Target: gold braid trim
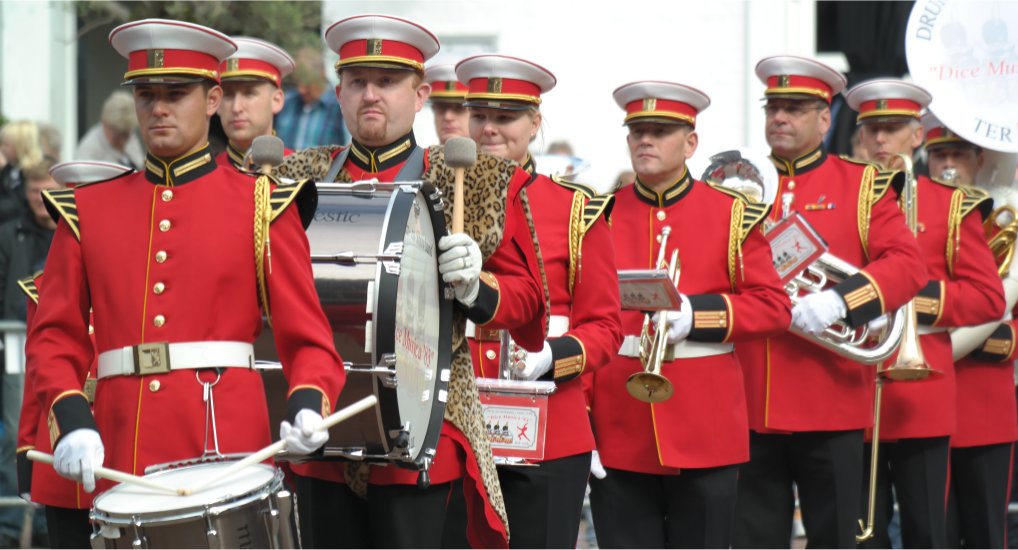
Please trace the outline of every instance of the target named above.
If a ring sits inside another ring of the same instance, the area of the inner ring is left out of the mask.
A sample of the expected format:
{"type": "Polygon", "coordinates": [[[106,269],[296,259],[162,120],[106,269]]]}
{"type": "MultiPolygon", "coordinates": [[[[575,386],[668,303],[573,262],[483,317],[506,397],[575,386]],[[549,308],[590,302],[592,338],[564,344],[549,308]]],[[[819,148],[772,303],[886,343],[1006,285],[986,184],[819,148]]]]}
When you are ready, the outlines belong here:
{"type": "Polygon", "coordinates": [[[268,256],[268,273],[271,274],[271,254],[269,232],[269,228],[272,218],[272,209],[270,203],[271,191],[270,179],[266,176],[260,176],[255,180],[254,195],[255,206],[254,219],[254,255],[259,296],[266,318],[267,324],[271,327],[271,315],[268,296],[265,261],[268,256]]]}
{"type": "Polygon", "coordinates": [[[871,165],[867,165],[864,170],[860,186],[857,211],[857,222],[860,240],[863,248],[864,253],[869,261],[868,239],[870,216],[873,201],[874,187],[874,182],[877,170],[871,165]]]}
{"type": "Polygon", "coordinates": [[[736,287],[736,268],[738,264],[739,272],[744,280],[743,263],[741,245],[743,238],[743,231],[742,226],[745,204],[742,200],[737,199],[732,202],[729,234],[728,257],[728,270],[731,288],[734,291],[736,287]]]}
{"type": "Polygon", "coordinates": [[[584,223],[583,214],[585,203],[584,195],[579,192],[574,192],[570,216],[569,229],[569,255],[568,278],[568,291],[570,296],[572,296],[576,280],[577,273],[580,269],[582,240],[584,235],[584,223]]]}
{"type": "Polygon", "coordinates": [[[954,271],[955,255],[960,249],[960,225],[963,217],[962,210],[962,205],[965,193],[960,190],[956,190],[952,193],[948,216],[948,229],[946,243],[946,259],[948,272],[949,276],[954,277],[954,271]]]}

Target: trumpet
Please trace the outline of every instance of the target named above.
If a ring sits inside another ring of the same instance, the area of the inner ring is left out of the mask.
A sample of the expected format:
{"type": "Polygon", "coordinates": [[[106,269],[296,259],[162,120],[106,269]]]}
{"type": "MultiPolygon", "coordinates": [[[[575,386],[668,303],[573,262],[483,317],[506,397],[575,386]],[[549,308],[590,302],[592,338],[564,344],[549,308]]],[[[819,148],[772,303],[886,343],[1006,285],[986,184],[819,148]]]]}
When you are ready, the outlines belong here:
{"type": "MultiPolygon", "coordinates": [[[[878,369],[875,382],[874,405],[874,424],[871,441],[871,467],[869,485],[867,521],[859,520],[861,533],[856,536],[856,541],[861,543],[874,537],[874,528],[879,452],[879,433],[883,382],[888,381],[920,381],[941,373],[930,368],[923,355],[919,338],[914,301],[910,301],[897,311],[904,317],[904,327],[898,354],[893,364],[883,369],[878,369]]],[[[908,155],[898,154],[903,163],[906,180],[902,198],[904,212],[909,230],[915,235],[917,226],[917,181],[914,175],[912,160],[908,155]]]]}
{"type": "MultiPolygon", "coordinates": [[[[626,388],[630,395],[636,399],[649,403],[657,403],[669,399],[675,391],[672,383],[660,373],[667,351],[667,336],[669,325],[665,313],[661,311],[655,324],[650,313],[645,314],[640,341],[640,360],[644,370],[633,374],[627,379],[626,388]],[[651,335],[651,325],[654,329],[651,335]]],[[[678,286],[680,271],[677,249],[673,251],[670,261],[665,265],[664,260],[667,243],[671,230],[670,226],[664,226],[661,232],[656,269],[667,268],[669,276],[674,286],[678,286]]]]}

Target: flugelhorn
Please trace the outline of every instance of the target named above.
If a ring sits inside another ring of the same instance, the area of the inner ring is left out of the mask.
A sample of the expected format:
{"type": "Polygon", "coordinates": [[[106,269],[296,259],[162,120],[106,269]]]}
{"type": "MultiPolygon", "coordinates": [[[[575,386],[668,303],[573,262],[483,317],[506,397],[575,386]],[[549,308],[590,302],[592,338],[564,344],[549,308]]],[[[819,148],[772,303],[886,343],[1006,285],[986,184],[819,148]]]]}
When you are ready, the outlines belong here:
{"type": "MultiPolygon", "coordinates": [[[[884,369],[878,369],[875,382],[874,403],[874,425],[871,438],[871,467],[869,485],[867,518],[865,522],[860,518],[859,523],[861,531],[856,537],[856,542],[863,542],[874,537],[874,528],[879,452],[879,434],[883,384],[886,380],[897,381],[915,381],[927,379],[932,375],[941,373],[930,368],[923,355],[919,339],[918,326],[914,305],[914,301],[910,301],[897,311],[904,319],[904,325],[897,357],[892,365],[884,369]]],[[[914,175],[912,158],[903,154],[897,154],[903,163],[906,180],[902,195],[903,209],[909,230],[915,235],[917,226],[917,182],[914,175]]]]}
{"type": "MultiPolygon", "coordinates": [[[[660,373],[667,351],[667,336],[669,325],[665,311],[660,311],[656,323],[652,321],[652,315],[646,312],[642,328],[639,353],[643,371],[632,374],[627,380],[626,387],[630,395],[636,399],[650,403],[657,403],[669,399],[675,391],[672,383],[660,373]],[[650,333],[653,325],[653,334],[650,333]]],[[[680,272],[677,249],[673,251],[670,261],[665,265],[665,258],[667,243],[671,230],[670,226],[664,226],[660,235],[660,246],[655,268],[660,269],[667,268],[671,282],[677,289],[680,272]]]]}

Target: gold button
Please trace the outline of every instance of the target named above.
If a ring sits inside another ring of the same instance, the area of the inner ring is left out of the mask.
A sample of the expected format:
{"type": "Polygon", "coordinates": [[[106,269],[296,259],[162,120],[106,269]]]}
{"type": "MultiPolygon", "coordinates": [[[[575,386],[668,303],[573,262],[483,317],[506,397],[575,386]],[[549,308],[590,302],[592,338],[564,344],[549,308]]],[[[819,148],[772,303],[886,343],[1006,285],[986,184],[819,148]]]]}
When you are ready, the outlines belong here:
{"type": "Polygon", "coordinates": [[[796,182],[794,180],[790,180],[787,184],[787,189],[790,191],[794,190],[796,186],[796,182]]]}
{"type": "Polygon", "coordinates": [[[661,242],[662,238],[662,237],[660,234],[656,236],[656,240],[659,244],[661,242]]]}
{"type": "Polygon", "coordinates": [[[166,260],[168,256],[166,252],[161,250],[156,253],[155,257],[155,261],[158,263],[164,263],[166,260]]]}
{"type": "Polygon", "coordinates": [[[161,197],[164,202],[168,202],[172,200],[173,198],[173,191],[168,189],[162,192],[161,197]]]}
{"type": "Polygon", "coordinates": [[[150,382],[148,387],[151,392],[157,392],[160,388],[161,385],[159,380],[154,380],[150,382]]]}
{"type": "Polygon", "coordinates": [[[156,315],[153,320],[153,322],[154,326],[158,328],[163,326],[165,323],[165,317],[162,315],[156,315]]]}
{"type": "Polygon", "coordinates": [[[485,357],[490,360],[492,360],[496,359],[496,352],[493,350],[487,350],[485,354],[485,357]]]}
{"type": "Polygon", "coordinates": [[[93,325],[89,324],[88,329],[88,334],[90,335],[94,334],[94,329],[93,325]]]}
{"type": "Polygon", "coordinates": [[[165,289],[165,285],[161,282],[158,282],[154,285],[153,292],[158,295],[163,293],[165,289]]]}
{"type": "Polygon", "coordinates": [[[657,220],[662,221],[666,219],[666,214],[663,210],[659,210],[656,214],[657,220]]]}
{"type": "Polygon", "coordinates": [[[171,227],[171,222],[168,220],[164,219],[159,222],[159,227],[160,231],[165,232],[167,232],[171,227]]]}

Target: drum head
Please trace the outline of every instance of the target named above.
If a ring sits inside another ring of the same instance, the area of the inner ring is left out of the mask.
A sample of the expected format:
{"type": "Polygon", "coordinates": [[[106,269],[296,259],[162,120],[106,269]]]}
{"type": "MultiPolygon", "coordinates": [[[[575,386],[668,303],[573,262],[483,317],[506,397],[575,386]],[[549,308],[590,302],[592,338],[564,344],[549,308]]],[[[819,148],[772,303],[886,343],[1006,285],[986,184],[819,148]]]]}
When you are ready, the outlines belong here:
{"type": "MultiPolygon", "coordinates": [[[[96,497],[94,503],[95,510],[98,514],[112,517],[131,518],[135,516],[152,517],[178,516],[190,513],[202,513],[205,508],[229,503],[250,495],[271,484],[277,475],[277,470],[265,464],[256,464],[203,490],[187,496],[174,495],[135,485],[122,483],[96,497]]],[[[219,476],[232,462],[202,464],[152,473],[144,477],[174,488],[193,488],[219,476]]]]}
{"type": "Polygon", "coordinates": [[[391,250],[401,242],[402,254],[398,270],[390,270],[383,264],[379,264],[379,303],[375,313],[376,361],[385,353],[394,353],[397,382],[395,396],[377,391],[380,381],[376,379],[376,389],[390,445],[405,448],[411,460],[420,467],[425,456],[433,456],[436,448],[446,401],[451,357],[451,298],[446,298],[445,285],[438,271],[438,237],[445,234],[444,216],[431,199],[435,189],[428,184],[421,184],[414,192],[398,191],[393,194],[386,231],[380,250],[391,250]]]}

